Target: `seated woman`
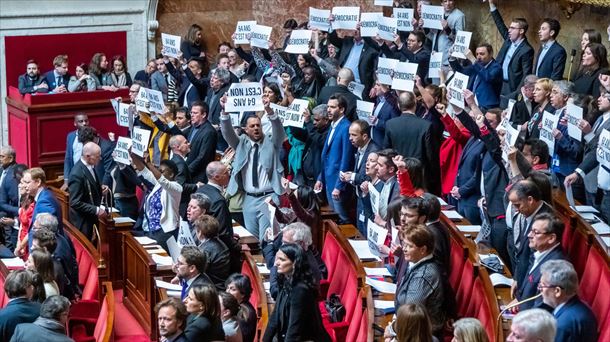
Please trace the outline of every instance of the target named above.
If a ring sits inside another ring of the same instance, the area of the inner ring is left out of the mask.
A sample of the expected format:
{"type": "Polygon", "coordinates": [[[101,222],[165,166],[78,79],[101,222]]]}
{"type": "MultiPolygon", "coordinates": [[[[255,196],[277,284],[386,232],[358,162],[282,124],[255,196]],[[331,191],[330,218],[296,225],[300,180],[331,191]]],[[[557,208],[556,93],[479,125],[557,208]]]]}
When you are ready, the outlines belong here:
{"type": "Polygon", "coordinates": [[[75,75],[70,78],[68,86],[68,92],[95,91],[97,88],[95,80],[88,74],[88,66],[85,62],[80,64],[75,67],[75,75]]]}
{"type": "Polygon", "coordinates": [[[463,318],[456,321],[453,325],[454,330],[453,333],[453,337],[452,341],[459,342],[489,342],[489,337],[488,339],[487,333],[479,320],[475,318],[463,318]]]}
{"type": "Polygon", "coordinates": [[[38,273],[43,282],[45,293],[45,298],[55,295],[59,295],[60,291],[55,278],[54,265],[52,257],[49,252],[39,249],[33,249],[30,253],[25,265],[25,269],[38,273]]]}
{"type": "Polygon", "coordinates": [[[317,302],[318,291],[302,248],[295,244],[283,244],[277,254],[275,265],[277,269],[280,292],[277,298],[274,310],[270,318],[263,338],[264,342],[277,341],[330,341],[330,338],[323,325],[321,316],[317,302]]]}
{"type": "Polygon", "coordinates": [[[230,294],[226,292],[220,292],[219,296],[221,311],[221,318],[225,335],[225,342],[242,342],[243,340],[242,335],[239,324],[239,320],[237,316],[240,308],[240,306],[235,297],[230,294]]]}
{"type": "Polygon", "coordinates": [[[124,56],[118,55],[113,57],[112,62],[113,69],[110,73],[110,76],[108,80],[108,84],[120,89],[123,88],[128,88],[133,84],[132,79],[130,75],[127,70],[127,67],[124,56]]]}
{"type": "Polygon", "coordinates": [[[432,336],[431,325],[430,320],[424,307],[418,304],[406,304],[399,307],[396,313],[396,319],[388,325],[384,334],[385,341],[390,342],[405,342],[410,341],[427,342],[438,341],[438,338],[432,336]]]}
{"type": "Polygon", "coordinates": [[[240,328],[244,342],[253,342],[256,333],[257,321],[257,314],[255,309],[249,300],[252,292],[252,286],[249,278],[243,274],[235,273],[228,278],[226,282],[226,292],[234,296],[240,305],[240,309],[238,315],[240,328]]]}
{"type": "Polygon", "coordinates": [[[225,337],[220,316],[220,304],[217,292],[213,286],[209,285],[195,285],[189,290],[188,295],[184,301],[189,315],[184,333],[185,336],[188,341],[196,341],[200,342],[209,341],[224,341],[225,337]]]}
{"type": "Polygon", "coordinates": [[[218,291],[224,291],[224,284],[229,275],[230,254],[228,248],[218,237],[219,225],[218,221],[213,217],[209,215],[203,215],[196,219],[193,223],[196,233],[198,241],[200,241],[198,248],[206,254],[208,264],[206,272],[214,283],[218,291]]]}
{"type": "Polygon", "coordinates": [[[435,336],[441,336],[443,327],[446,320],[446,314],[444,306],[445,298],[441,267],[435,260],[433,256],[434,246],[434,240],[432,235],[424,225],[419,224],[408,226],[405,230],[401,231],[400,236],[402,240],[402,247],[404,260],[409,262],[409,267],[398,283],[395,301],[395,306],[398,307],[404,304],[420,304],[425,307],[432,321],[432,329],[435,336]]]}

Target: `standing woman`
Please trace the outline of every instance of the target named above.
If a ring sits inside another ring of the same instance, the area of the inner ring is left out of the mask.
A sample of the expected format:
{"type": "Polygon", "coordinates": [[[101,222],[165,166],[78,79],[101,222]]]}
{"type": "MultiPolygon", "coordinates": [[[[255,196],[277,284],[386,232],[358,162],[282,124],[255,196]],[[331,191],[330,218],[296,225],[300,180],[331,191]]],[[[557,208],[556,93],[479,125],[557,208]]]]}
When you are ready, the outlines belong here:
{"type": "Polygon", "coordinates": [[[534,138],[538,139],[540,134],[539,126],[541,123],[544,111],[552,113],[556,112],[550,103],[550,96],[553,85],[553,81],[548,78],[541,78],[536,81],[534,89],[534,102],[538,104],[532,111],[532,116],[530,120],[521,127],[526,129],[526,139],[534,138]]]}
{"type": "Polygon", "coordinates": [[[95,91],[97,88],[95,80],[88,74],[88,67],[86,63],[82,63],[77,65],[75,69],[75,76],[71,77],[69,82],[68,89],[69,93],[70,92],[91,91],[95,91]]]}
{"type": "Polygon", "coordinates": [[[184,333],[187,340],[192,341],[204,342],[209,341],[225,341],[225,336],[220,315],[221,311],[219,298],[216,289],[211,285],[196,285],[191,287],[187,296],[184,301],[189,315],[184,333]]]}
{"type": "Polygon", "coordinates": [[[132,79],[130,75],[127,70],[127,66],[125,60],[125,58],[121,55],[117,55],[113,57],[112,62],[113,70],[110,75],[109,83],[115,87],[121,89],[130,87],[132,83],[132,79]]]}
{"type": "Polygon", "coordinates": [[[202,51],[201,43],[202,37],[202,27],[196,24],[192,24],[189,28],[186,35],[182,41],[180,50],[181,50],[184,59],[189,60],[193,57],[205,57],[205,52],[202,51]]]}
{"type": "Polygon", "coordinates": [[[275,265],[278,273],[278,282],[280,289],[273,313],[270,318],[263,338],[264,342],[279,341],[315,341],[320,342],[331,341],[324,327],[316,298],[318,294],[317,286],[314,282],[310,267],[306,260],[303,249],[299,245],[293,244],[283,244],[276,255],[275,265]]]}
{"type": "Polygon", "coordinates": [[[14,254],[21,257],[24,261],[28,259],[28,231],[31,224],[35,204],[33,196],[29,195],[26,182],[25,184],[22,179],[23,173],[27,168],[24,164],[18,164],[15,168],[15,177],[19,179],[19,187],[18,185],[20,202],[19,215],[19,225],[18,242],[14,254]]]}
{"type": "Polygon", "coordinates": [[[371,139],[379,146],[384,146],[385,126],[387,121],[400,115],[400,111],[398,105],[398,99],[395,93],[389,85],[382,84],[377,80],[374,86],[376,99],[374,108],[372,114],[369,118],[369,122],[371,126],[371,139]]]}
{"type": "Polygon", "coordinates": [[[581,49],[579,56],[578,54],[577,64],[570,76],[570,80],[574,80],[578,73],[580,69],[585,48],[590,43],[597,43],[602,44],[602,38],[600,32],[594,29],[585,29],[582,34],[581,39],[580,45],[581,49]]]}
{"type": "Polygon", "coordinates": [[[595,98],[600,97],[600,85],[599,76],[602,72],[607,71],[608,67],[607,51],[603,44],[595,43],[589,43],[585,48],[582,56],[580,69],[574,79],[574,92],[583,95],[591,95],[595,98]]]}

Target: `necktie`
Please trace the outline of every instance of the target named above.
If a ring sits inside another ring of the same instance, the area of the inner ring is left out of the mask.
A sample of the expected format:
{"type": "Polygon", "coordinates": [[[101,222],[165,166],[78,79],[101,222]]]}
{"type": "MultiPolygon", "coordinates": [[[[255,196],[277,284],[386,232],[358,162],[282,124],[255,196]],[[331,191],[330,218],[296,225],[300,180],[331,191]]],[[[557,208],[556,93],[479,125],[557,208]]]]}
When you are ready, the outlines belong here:
{"type": "Polygon", "coordinates": [[[5,169],[3,170],[2,171],[0,178],[0,186],[3,183],[6,173],[7,170],[5,169]]]}
{"type": "Polygon", "coordinates": [[[188,283],[184,280],[180,280],[180,285],[182,286],[181,293],[181,300],[184,300],[187,295],[188,285],[188,283]]]}
{"type": "Polygon", "coordinates": [[[62,77],[58,76],[56,78],[56,85],[57,87],[61,85],[61,78],[62,77]]]}
{"type": "Polygon", "coordinates": [[[258,188],[259,186],[259,177],[258,173],[259,157],[259,146],[256,142],[254,145],[254,149],[252,161],[252,184],[254,188],[258,188]]]}

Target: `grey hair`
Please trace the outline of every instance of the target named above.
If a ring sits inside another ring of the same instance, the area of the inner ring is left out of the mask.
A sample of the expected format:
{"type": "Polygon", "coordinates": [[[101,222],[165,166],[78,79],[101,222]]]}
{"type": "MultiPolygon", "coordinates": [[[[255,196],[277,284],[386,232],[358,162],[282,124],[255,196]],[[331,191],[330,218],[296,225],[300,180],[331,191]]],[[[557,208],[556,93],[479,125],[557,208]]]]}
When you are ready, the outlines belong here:
{"type": "Polygon", "coordinates": [[[190,199],[192,200],[196,200],[199,207],[207,213],[209,211],[211,204],[209,197],[202,193],[196,193],[198,192],[191,194],[190,199]]]}
{"type": "Polygon", "coordinates": [[[541,274],[547,274],[550,285],[557,286],[561,288],[565,293],[566,295],[571,296],[576,294],[578,289],[578,276],[573,266],[569,261],[563,260],[550,260],[541,265],[541,274]]]}
{"type": "Polygon", "coordinates": [[[212,161],[207,165],[206,170],[206,176],[210,179],[215,177],[219,172],[225,168],[226,168],[226,165],[218,161],[212,161]]]}
{"type": "Polygon", "coordinates": [[[563,96],[571,96],[574,92],[574,84],[571,82],[563,80],[558,80],[560,81],[554,81],[553,83],[553,87],[556,87],[563,96]]]}
{"type": "Polygon", "coordinates": [[[45,228],[54,233],[57,234],[58,230],[58,221],[57,217],[49,213],[41,213],[36,216],[35,221],[39,227],[41,229],[45,228]]]}
{"type": "Polygon", "coordinates": [[[524,79],[524,86],[528,86],[533,87],[539,78],[535,75],[533,74],[529,74],[531,75],[527,75],[524,79]]]}
{"type": "Polygon", "coordinates": [[[15,161],[16,156],[16,152],[14,148],[10,145],[6,145],[1,148],[0,149],[3,153],[8,155],[11,156],[15,161]]]}
{"type": "Polygon", "coordinates": [[[227,84],[230,82],[230,71],[226,70],[227,69],[216,68],[214,72],[214,76],[216,76],[222,83],[226,85],[227,84]]]}
{"type": "Polygon", "coordinates": [[[67,298],[60,295],[54,295],[47,298],[42,304],[40,310],[40,317],[51,319],[58,321],[60,320],[62,314],[69,311],[70,306],[70,302],[67,298]]]}
{"type": "Polygon", "coordinates": [[[300,222],[294,222],[294,223],[287,225],[284,230],[289,232],[289,230],[294,232],[293,238],[295,243],[300,244],[305,247],[308,247],[312,245],[312,236],[310,227],[304,223],[300,222]]]}
{"type": "Polygon", "coordinates": [[[552,314],[545,310],[537,308],[519,312],[513,319],[512,324],[522,328],[526,336],[523,336],[529,340],[538,339],[544,342],[553,342],[556,334],[556,321],[552,314]]]}
{"type": "Polygon", "coordinates": [[[321,104],[319,105],[318,105],[312,109],[312,113],[314,116],[319,115],[327,116],[327,105],[325,104],[321,104]]]}
{"type": "Polygon", "coordinates": [[[178,147],[180,144],[180,142],[178,140],[182,139],[180,138],[186,139],[183,135],[179,134],[171,137],[169,141],[169,147],[173,149],[174,148],[178,147]]]}

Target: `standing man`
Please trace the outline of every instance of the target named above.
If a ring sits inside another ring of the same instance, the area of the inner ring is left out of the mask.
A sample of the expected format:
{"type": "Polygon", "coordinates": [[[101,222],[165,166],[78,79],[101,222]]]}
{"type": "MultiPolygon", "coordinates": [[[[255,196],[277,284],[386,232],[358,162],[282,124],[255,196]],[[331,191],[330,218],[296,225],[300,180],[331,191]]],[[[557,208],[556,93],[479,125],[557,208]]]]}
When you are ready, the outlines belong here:
{"type": "Polygon", "coordinates": [[[397,168],[393,160],[397,155],[396,151],[389,149],[385,149],[377,152],[378,156],[377,176],[384,184],[379,196],[378,212],[374,213],[375,217],[375,223],[385,228],[388,218],[388,212],[387,214],[388,205],[396,198],[400,196],[400,187],[396,179],[397,168]]]}
{"type": "Polygon", "coordinates": [[[192,177],[186,161],[186,157],[190,151],[190,146],[184,135],[175,135],[170,138],[169,144],[172,154],[171,160],[175,163],[178,169],[178,173],[175,177],[175,181],[181,185],[183,189],[180,204],[180,216],[185,219],[186,215],[186,210],[191,194],[197,190],[197,184],[193,183],[192,177]]]}
{"type": "Polygon", "coordinates": [[[64,93],[68,91],[67,88],[71,76],[68,72],[68,55],[57,55],[53,61],[54,69],[46,73],[44,77],[44,81],[48,86],[49,92],[58,93],[64,93]]]}
{"type": "MultiPolygon", "coordinates": [[[[22,181],[26,188],[27,194],[34,197],[35,206],[32,215],[33,219],[40,213],[48,213],[56,217],[58,222],[58,233],[64,235],[61,210],[59,203],[51,191],[46,188],[46,176],[44,170],[41,168],[37,167],[26,170],[23,175],[22,181]]],[[[29,238],[29,246],[31,246],[32,237],[30,233],[29,238]]],[[[29,231],[33,225],[34,220],[32,220],[29,231]]]]}
{"type": "Polygon", "coordinates": [[[211,74],[210,81],[210,87],[207,93],[205,100],[209,107],[209,119],[213,125],[218,126],[220,123],[220,115],[221,109],[220,99],[229,89],[231,82],[230,78],[231,74],[227,69],[218,68],[211,74]]]}
{"type": "Polygon", "coordinates": [[[14,219],[19,216],[19,199],[18,182],[15,176],[15,165],[16,152],[9,144],[0,148],[0,162],[2,169],[0,180],[0,225],[2,229],[0,232],[0,243],[4,243],[9,250],[14,250],[17,240],[17,231],[13,229],[14,223],[14,219]]]}
{"type": "Polygon", "coordinates": [[[193,182],[207,182],[207,178],[205,174],[205,169],[208,164],[215,159],[215,152],[218,138],[216,131],[208,119],[208,105],[203,102],[197,101],[192,104],[191,113],[191,122],[192,126],[188,138],[190,149],[187,160],[188,166],[193,182]]]}
{"type": "MultiPolygon", "coordinates": [[[[447,72],[449,68],[449,63],[448,58],[450,54],[449,50],[453,45],[457,31],[464,30],[465,28],[465,16],[463,12],[455,7],[456,0],[441,0],[441,3],[444,9],[444,17],[441,21],[443,28],[442,30],[432,29],[429,30],[428,37],[432,42],[432,51],[443,53],[442,68],[447,72]]],[[[439,84],[436,81],[435,84],[439,84]]]]}
{"type": "Polygon", "coordinates": [[[329,85],[322,87],[317,98],[317,103],[326,105],[330,96],[338,94],[345,96],[348,102],[348,106],[345,114],[349,121],[353,121],[357,119],[356,114],[356,108],[358,97],[351,92],[348,88],[350,82],[354,81],[354,74],[351,69],[345,67],[340,69],[337,75],[337,85],[329,85]]]}
{"type": "Polygon", "coordinates": [[[347,106],[347,101],[345,97],[341,95],[334,95],[329,98],[327,106],[328,110],[328,117],[331,122],[331,129],[326,139],[322,153],[322,163],[323,167],[314,186],[314,190],[321,191],[325,185],[326,194],[328,202],[336,213],[339,215],[340,222],[345,223],[351,222],[348,212],[348,204],[352,200],[350,188],[344,183],[340,181],[339,176],[341,172],[348,172],[353,169],[354,149],[349,140],[349,130],[350,122],[344,117],[347,106]]]}
{"type": "Polygon", "coordinates": [[[327,104],[320,104],[312,109],[311,114],[308,109],[304,113],[304,128],[291,127],[291,132],[295,138],[305,143],[303,154],[302,165],[309,166],[298,170],[293,181],[299,185],[305,185],[313,187],[322,168],[321,156],[325,140],[330,127],[327,115],[327,104]]]}
{"type": "Polygon", "coordinates": [[[49,87],[45,80],[45,78],[40,76],[40,72],[38,64],[35,60],[32,59],[27,61],[26,72],[24,75],[20,75],[18,81],[18,86],[19,90],[22,95],[29,94],[42,93],[46,93],[49,91],[49,87]]]}
{"type": "Polygon", "coordinates": [[[71,171],[73,167],[81,158],[83,145],[78,138],[78,130],[82,127],[89,126],[89,120],[87,114],[79,111],[74,118],[74,125],[76,129],[68,133],[67,137],[65,158],[64,161],[64,183],[61,188],[65,192],[68,188],[68,182],[71,171]]]}
{"type": "Polygon", "coordinates": [[[188,342],[183,332],[186,325],[186,322],[188,315],[185,304],[176,298],[169,298],[158,303],[155,308],[157,315],[160,336],[167,342],[188,342]]]}
{"type": "Polygon", "coordinates": [[[553,80],[562,80],[564,72],[567,55],[565,49],[556,40],[561,27],[558,20],[550,18],[544,18],[539,30],[539,38],[542,45],[536,57],[535,66],[535,75],[541,78],[549,78],[553,80]]]}
{"type": "Polygon", "coordinates": [[[170,74],[165,65],[162,55],[158,55],[155,61],[156,65],[156,70],[150,76],[150,80],[151,88],[161,92],[163,97],[164,102],[169,103],[174,102],[178,100],[177,95],[176,83],[176,79],[170,74]]]}
{"type": "Polygon", "coordinates": [[[226,165],[218,161],[214,161],[207,165],[206,171],[208,179],[208,183],[203,185],[196,191],[207,196],[210,201],[210,207],[206,214],[210,215],[217,219],[219,223],[219,230],[218,234],[220,239],[230,250],[235,244],[233,237],[233,229],[231,217],[227,201],[224,195],[225,188],[229,184],[230,176],[230,171],[226,165]]]}

